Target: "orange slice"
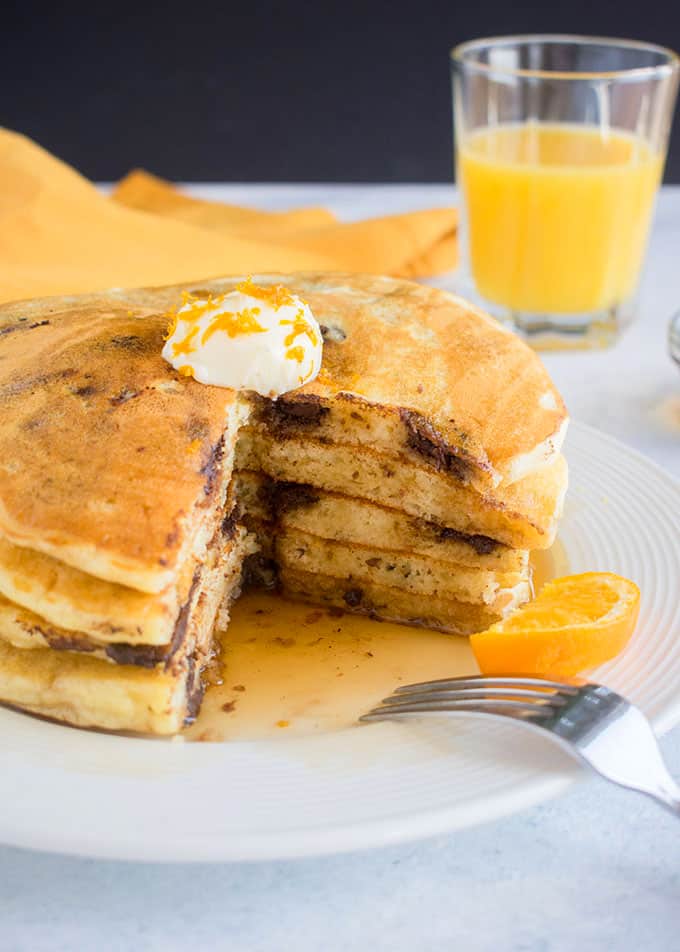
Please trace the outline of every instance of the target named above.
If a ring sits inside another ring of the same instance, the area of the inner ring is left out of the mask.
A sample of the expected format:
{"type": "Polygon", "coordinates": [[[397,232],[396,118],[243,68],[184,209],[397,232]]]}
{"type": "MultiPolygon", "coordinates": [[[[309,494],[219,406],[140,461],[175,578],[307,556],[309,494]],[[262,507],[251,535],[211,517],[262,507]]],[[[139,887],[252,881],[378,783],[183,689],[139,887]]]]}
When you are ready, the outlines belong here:
{"type": "Polygon", "coordinates": [[[535,600],[487,630],[471,637],[471,646],[482,673],[486,675],[518,674],[569,677],[597,666],[613,658],[625,647],[633,632],[638,618],[640,594],[638,587],[631,581],[611,573],[590,572],[556,579],[546,583],[535,600]]]}

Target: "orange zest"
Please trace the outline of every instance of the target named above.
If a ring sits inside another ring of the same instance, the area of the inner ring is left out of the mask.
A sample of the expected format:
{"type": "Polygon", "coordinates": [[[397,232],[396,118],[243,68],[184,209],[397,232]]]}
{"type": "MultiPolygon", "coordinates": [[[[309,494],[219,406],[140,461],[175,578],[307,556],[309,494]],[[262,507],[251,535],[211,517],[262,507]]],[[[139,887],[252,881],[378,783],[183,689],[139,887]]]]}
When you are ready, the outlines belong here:
{"type": "Polygon", "coordinates": [[[283,306],[294,304],[292,293],[282,285],[276,285],[268,287],[264,287],[254,284],[251,277],[246,278],[248,279],[236,285],[236,290],[243,294],[263,301],[269,304],[276,310],[283,306]]]}
{"type": "Polygon", "coordinates": [[[257,322],[256,317],[260,312],[260,308],[246,308],[238,313],[228,312],[220,314],[214,318],[203,334],[201,343],[205,344],[210,337],[218,331],[223,331],[231,338],[242,335],[266,332],[264,328],[257,322]]]}
{"type": "Polygon", "coordinates": [[[192,353],[196,350],[196,346],[193,341],[197,334],[199,329],[198,326],[194,326],[183,340],[172,345],[173,355],[175,358],[181,355],[188,355],[192,353]]]}
{"type": "Polygon", "coordinates": [[[294,346],[296,347],[291,347],[286,351],[285,355],[287,359],[295,360],[299,363],[302,363],[305,355],[304,348],[300,345],[294,346]]]}
{"type": "Polygon", "coordinates": [[[305,318],[303,309],[299,309],[293,320],[284,319],[280,320],[280,326],[291,325],[291,330],[285,337],[284,344],[288,347],[292,345],[298,335],[305,333],[313,345],[317,344],[317,336],[313,328],[305,318]]]}
{"type": "Polygon", "coordinates": [[[624,649],[634,631],[639,611],[640,592],[635,583],[613,573],[592,572],[555,579],[546,583],[535,600],[487,630],[471,636],[471,646],[482,674],[489,675],[519,674],[570,677],[598,666],[612,659],[624,649]]]}
{"type": "Polygon", "coordinates": [[[180,320],[189,323],[197,320],[207,311],[213,308],[222,301],[225,294],[214,300],[211,294],[206,298],[200,298],[187,291],[183,291],[181,304],[170,310],[165,315],[169,321],[164,339],[167,340],[173,336],[180,320]]]}

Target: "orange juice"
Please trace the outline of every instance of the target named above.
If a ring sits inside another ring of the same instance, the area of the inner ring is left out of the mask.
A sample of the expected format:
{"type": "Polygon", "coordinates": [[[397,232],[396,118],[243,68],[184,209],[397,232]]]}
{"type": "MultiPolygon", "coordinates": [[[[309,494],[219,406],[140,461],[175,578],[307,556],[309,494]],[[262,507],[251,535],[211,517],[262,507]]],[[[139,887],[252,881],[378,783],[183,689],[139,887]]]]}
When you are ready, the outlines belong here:
{"type": "Polygon", "coordinates": [[[656,191],[664,162],[644,141],[624,132],[605,132],[596,127],[534,122],[481,129],[467,136],[459,152],[459,173],[467,207],[471,270],[479,293],[488,300],[512,310],[533,313],[583,313],[609,308],[626,300],[635,290],[642,262],[656,191]]]}

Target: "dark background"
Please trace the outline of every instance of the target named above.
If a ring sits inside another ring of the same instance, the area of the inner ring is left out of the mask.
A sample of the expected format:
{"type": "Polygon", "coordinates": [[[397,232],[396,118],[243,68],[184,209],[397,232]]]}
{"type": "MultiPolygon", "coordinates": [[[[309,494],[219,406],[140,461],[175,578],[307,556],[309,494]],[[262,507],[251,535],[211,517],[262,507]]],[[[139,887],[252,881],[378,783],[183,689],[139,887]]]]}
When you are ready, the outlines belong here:
{"type": "MultiPolygon", "coordinates": [[[[13,4],[3,7],[0,40],[0,124],[26,133],[95,180],[113,180],[136,165],[175,180],[280,181],[448,181],[451,177],[451,122],[448,51],[454,44],[477,36],[523,32],[574,32],[631,37],[680,48],[680,4],[675,0],[618,3],[593,0],[549,0],[519,3],[508,0],[466,0],[354,3],[216,3],[168,2],[164,4],[110,4],[99,14],[96,6],[13,4]]],[[[677,117],[665,180],[680,183],[680,121],[677,117]]]]}

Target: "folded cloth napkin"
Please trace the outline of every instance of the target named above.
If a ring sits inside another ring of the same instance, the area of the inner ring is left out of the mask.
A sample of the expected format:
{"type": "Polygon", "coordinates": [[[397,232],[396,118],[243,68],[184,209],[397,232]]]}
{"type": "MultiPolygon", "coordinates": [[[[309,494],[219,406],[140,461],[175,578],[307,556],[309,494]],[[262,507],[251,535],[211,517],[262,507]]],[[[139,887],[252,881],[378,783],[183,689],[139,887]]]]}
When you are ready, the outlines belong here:
{"type": "Polygon", "coordinates": [[[342,224],[324,209],[301,209],[283,213],[270,213],[189,198],[164,181],[142,172],[133,172],[119,184],[110,198],[102,194],[85,178],[23,135],[0,129],[0,301],[54,294],[80,293],[108,288],[191,282],[221,275],[300,270],[359,271],[414,277],[439,273],[455,266],[457,216],[454,209],[436,209],[342,224]]]}

